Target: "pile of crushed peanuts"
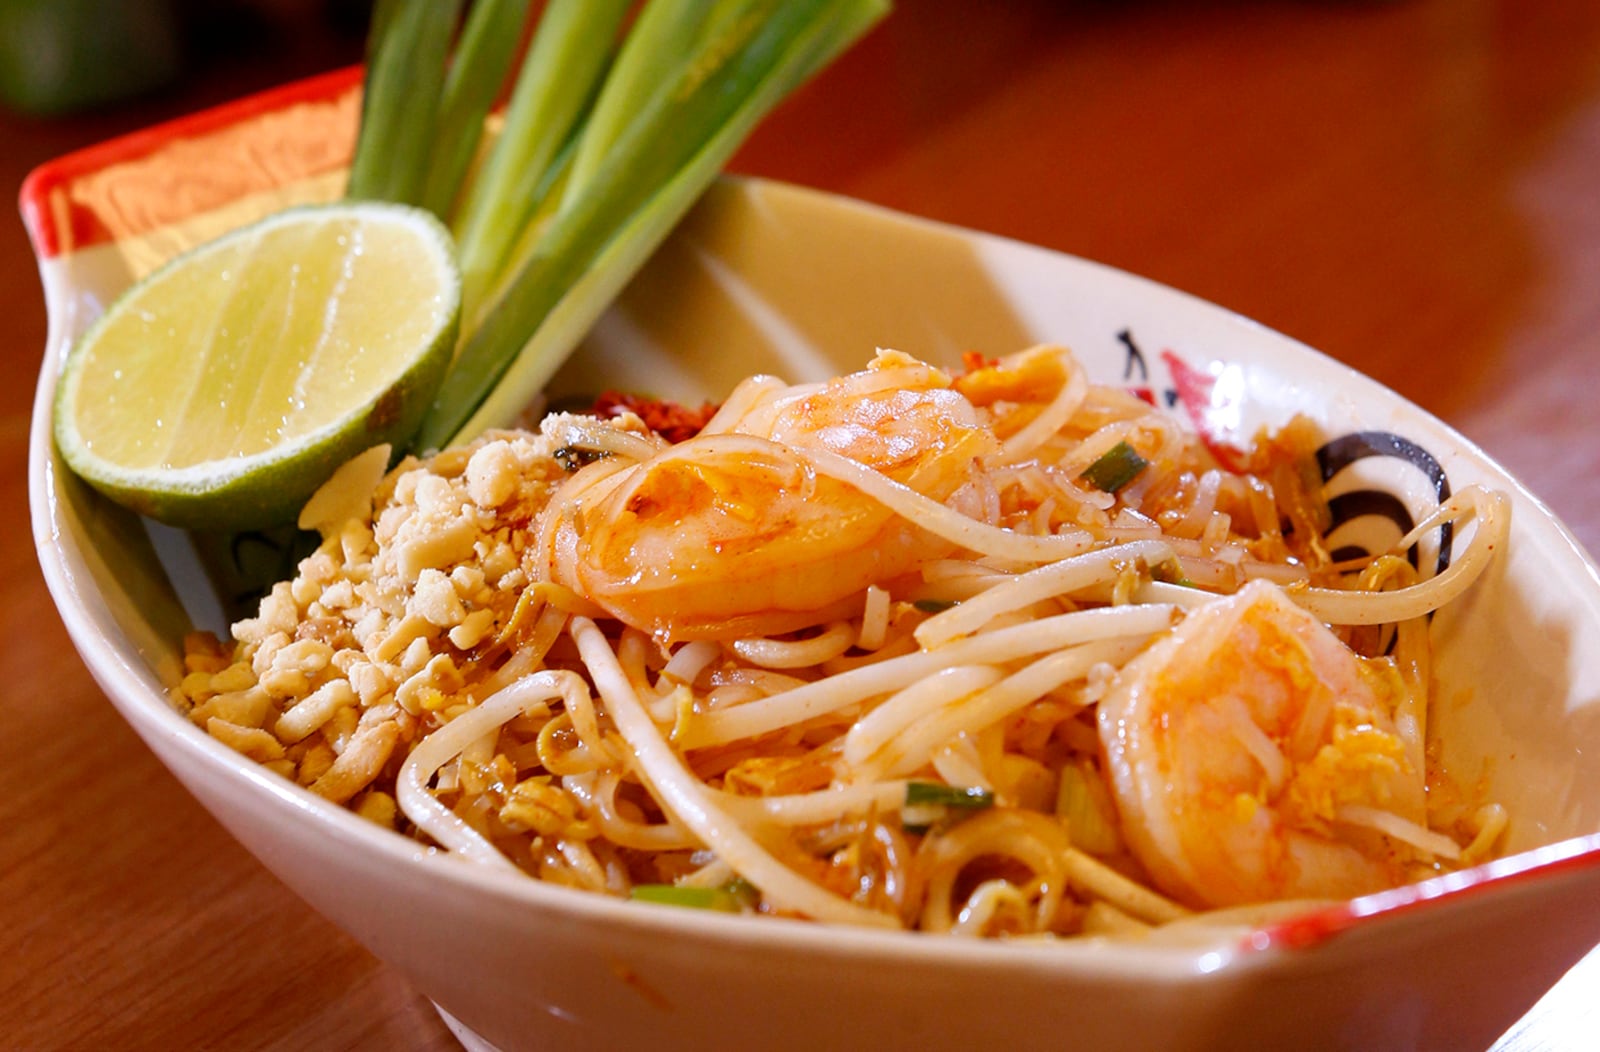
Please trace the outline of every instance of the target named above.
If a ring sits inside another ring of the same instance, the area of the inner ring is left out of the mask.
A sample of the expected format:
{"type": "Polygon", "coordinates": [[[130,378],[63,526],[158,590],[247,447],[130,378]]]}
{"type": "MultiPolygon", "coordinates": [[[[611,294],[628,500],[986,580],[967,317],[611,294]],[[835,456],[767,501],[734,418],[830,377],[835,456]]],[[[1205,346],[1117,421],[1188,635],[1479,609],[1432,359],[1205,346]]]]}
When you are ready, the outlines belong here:
{"type": "MultiPolygon", "coordinates": [[[[233,624],[231,642],[197,631],[185,639],[184,675],[171,699],[192,721],[235,750],[311,791],[386,825],[397,824],[392,778],[416,741],[499,687],[492,663],[504,658],[512,631],[529,604],[521,600],[536,576],[525,563],[537,530],[537,517],[567,473],[549,434],[507,430],[421,461],[410,457],[384,476],[377,470],[362,492],[336,494],[341,513],[317,524],[323,541],[299,564],[295,578],[275,584],[255,616],[233,624]]],[[[635,417],[617,422],[623,428],[645,430],[635,417]]]]}

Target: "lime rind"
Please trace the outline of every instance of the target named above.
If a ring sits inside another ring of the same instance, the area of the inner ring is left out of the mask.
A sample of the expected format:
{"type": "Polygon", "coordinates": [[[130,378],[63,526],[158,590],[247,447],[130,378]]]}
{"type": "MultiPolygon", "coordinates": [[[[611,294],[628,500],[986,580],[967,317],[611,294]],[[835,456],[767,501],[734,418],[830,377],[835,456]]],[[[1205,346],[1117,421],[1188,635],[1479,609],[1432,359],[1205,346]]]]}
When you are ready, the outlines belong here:
{"type": "Polygon", "coordinates": [[[430,212],[389,202],[339,202],[288,209],[177,256],[124,292],[68,352],[56,390],[53,422],[57,448],[68,466],[93,487],[121,505],[174,526],[210,530],[245,530],[292,522],[307,499],[342,463],[371,447],[386,443],[401,449],[421,422],[454,352],[460,312],[460,277],[449,232],[430,212]],[[323,424],[256,454],[226,456],[175,467],[135,468],[101,457],[81,438],[79,415],[97,408],[78,404],[83,369],[115,367],[88,352],[126,312],[140,308],[150,294],[180,268],[204,266],[207,257],[273,227],[332,217],[398,225],[415,236],[416,262],[433,268],[439,306],[434,322],[403,369],[385,380],[371,398],[323,424]]]}

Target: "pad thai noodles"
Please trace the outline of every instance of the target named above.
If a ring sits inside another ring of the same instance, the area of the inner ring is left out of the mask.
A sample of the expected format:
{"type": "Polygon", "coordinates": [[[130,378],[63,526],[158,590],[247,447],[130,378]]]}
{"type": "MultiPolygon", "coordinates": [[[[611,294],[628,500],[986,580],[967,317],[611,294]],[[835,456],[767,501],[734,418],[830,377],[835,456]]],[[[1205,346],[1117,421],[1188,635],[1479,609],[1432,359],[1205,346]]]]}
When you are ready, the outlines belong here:
{"type": "Polygon", "coordinates": [[[1225,906],[1360,895],[1474,863],[1492,854],[1506,824],[1499,807],[1440,789],[1428,751],[1428,615],[1466,590],[1507,536],[1505,498],[1473,486],[1458,491],[1389,552],[1335,562],[1308,421],[1260,437],[1239,466],[1227,467],[1177,418],[1118,388],[1092,384],[1067,350],[1043,346],[950,373],[890,350],[853,375],[801,386],[755,376],[703,413],[550,414],[534,430],[498,432],[386,472],[383,449],[346,465],[301,516],[323,541],[226,641],[193,633],[175,700],[196,724],[252,759],[380,824],[483,865],[614,896],[839,923],[987,936],[1136,932],[1225,906]],[[1454,558],[1440,572],[1420,573],[1404,553],[1424,535],[1455,529],[1454,558]]]}

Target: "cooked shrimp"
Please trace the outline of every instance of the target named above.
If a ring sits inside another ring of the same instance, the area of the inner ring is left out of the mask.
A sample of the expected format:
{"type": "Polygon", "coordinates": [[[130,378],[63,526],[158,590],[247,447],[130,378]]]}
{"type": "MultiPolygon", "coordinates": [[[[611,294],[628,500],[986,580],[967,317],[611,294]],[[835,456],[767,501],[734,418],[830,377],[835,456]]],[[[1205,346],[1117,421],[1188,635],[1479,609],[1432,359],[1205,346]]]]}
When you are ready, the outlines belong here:
{"type": "Polygon", "coordinates": [[[867,588],[954,552],[956,545],[912,524],[856,485],[819,470],[807,451],[846,458],[934,502],[960,504],[975,476],[978,458],[995,451],[997,441],[944,373],[897,353],[883,352],[869,369],[816,386],[783,389],[769,384],[742,402],[734,420],[718,415],[710,433],[688,440],[608,477],[575,499],[550,536],[545,554],[551,577],[592,599],[625,623],[673,639],[775,633],[829,620],[867,588]]]}
{"type": "Polygon", "coordinates": [[[1389,661],[1360,659],[1274,584],[1258,581],[1191,614],[1181,626],[1126,666],[1098,709],[1100,735],[1126,841],[1157,885],[1187,905],[1214,907],[1286,898],[1348,897],[1401,883],[1409,865],[1452,850],[1453,844],[1424,828],[1422,772],[1413,769],[1392,711],[1403,689],[1389,661]]]}

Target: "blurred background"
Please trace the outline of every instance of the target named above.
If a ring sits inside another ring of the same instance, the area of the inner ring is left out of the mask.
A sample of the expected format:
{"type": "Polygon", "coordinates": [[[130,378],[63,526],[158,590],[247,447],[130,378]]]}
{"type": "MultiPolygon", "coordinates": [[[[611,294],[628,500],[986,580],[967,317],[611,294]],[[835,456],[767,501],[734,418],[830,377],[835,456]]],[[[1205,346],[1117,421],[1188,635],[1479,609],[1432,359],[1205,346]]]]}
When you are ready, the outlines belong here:
{"type": "MultiPolygon", "coordinates": [[[[1600,2],[1577,0],[898,0],[896,14],[759,128],[732,167],[1048,246],[1143,274],[1255,318],[1366,372],[1454,424],[1551,503],[1591,552],[1600,551],[1600,432],[1594,424],[1600,356],[1600,2]]],[[[0,652],[0,992],[8,1047],[454,1048],[432,1009],[351,940],[306,910],[203,813],[124,726],[73,655],[35,566],[26,510],[25,442],[46,320],[30,247],[16,213],[0,225],[0,315],[11,382],[0,393],[0,638],[30,642],[0,652]]],[[[269,86],[360,60],[368,7],[359,0],[0,0],[0,181],[13,196],[30,169],[59,154],[269,86]]],[[[1568,1019],[1592,1020],[1596,980],[1581,975],[1562,989],[1568,1019]]],[[[1525,1031],[1507,1049],[1564,1047],[1525,1031]]]]}
{"type": "Polygon", "coordinates": [[[296,37],[296,49],[311,40],[332,60],[357,55],[370,9],[370,0],[45,0],[0,0],[0,102],[20,113],[46,116],[80,113],[165,89],[181,90],[187,80],[208,75],[215,67],[285,52],[288,37],[296,37]]]}

